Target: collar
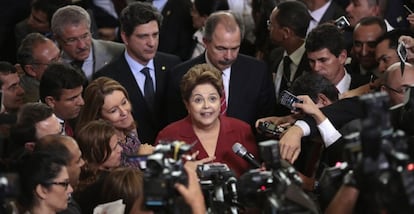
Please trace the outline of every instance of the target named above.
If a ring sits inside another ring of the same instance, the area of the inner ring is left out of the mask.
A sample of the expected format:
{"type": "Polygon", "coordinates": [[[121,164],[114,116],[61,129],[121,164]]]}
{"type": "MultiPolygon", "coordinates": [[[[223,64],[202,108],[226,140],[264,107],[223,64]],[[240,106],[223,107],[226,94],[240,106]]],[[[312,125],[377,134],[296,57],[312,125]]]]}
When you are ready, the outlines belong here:
{"type": "Polygon", "coordinates": [[[327,1],[323,6],[313,11],[309,11],[310,14],[314,21],[318,22],[319,23],[321,19],[330,5],[331,3],[331,1],[327,1]]]}
{"type": "MultiPolygon", "coordinates": [[[[179,134],[183,137],[187,138],[191,138],[196,135],[192,126],[192,121],[190,115],[187,115],[183,120],[183,124],[181,124],[179,134]]],[[[234,131],[233,127],[231,125],[228,120],[227,116],[220,115],[219,117],[220,123],[220,131],[219,135],[222,135],[223,133],[226,135],[234,131]]],[[[194,142],[190,142],[188,143],[192,143],[194,142]]]]}
{"type": "MultiPolygon", "coordinates": [[[[291,62],[297,66],[299,65],[302,58],[306,51],[305,46],[305,41],[302,45],[291,54],[290,53],[289,58],[293,61],[291,62]]],[[[287,52],[285,50],[283,56],[287,56],[287,52]]]]}
{"type": "Polygon", "coordinates": [[[135,72],[135,71],[139,72],[140,71],[145,67],[148,67],[150,70],[155,71],[154,63],[153,59],[150,60],[147,65],[143,65],[134,60],[128,53],[127,50],[125,50],[124,55],[127,62],[131,70],[131,71],[135,72]]]}
{"type": "Polygon", "coordinates": [[[341,94],[349,90],[351,82],[351,77],[345,69],[345,74],[343,78],[341,80],[336,86],[337,90],[338,88],[339,94],[341,94]]]}

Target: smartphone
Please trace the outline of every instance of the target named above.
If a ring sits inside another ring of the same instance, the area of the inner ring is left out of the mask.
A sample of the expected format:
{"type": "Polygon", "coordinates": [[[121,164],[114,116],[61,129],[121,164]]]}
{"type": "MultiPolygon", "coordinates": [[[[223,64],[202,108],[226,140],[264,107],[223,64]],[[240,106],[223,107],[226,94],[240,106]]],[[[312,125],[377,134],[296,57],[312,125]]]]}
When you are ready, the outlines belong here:
{"type": "Polygon", "coordinates": [[[407,51],[405,47],[405,44],[403,42],[399,42],[398,46],[397,47],[397,53],[400,59],[400,61],[405,63],[407,59],[407,51]]]}
{"type": "Polygon", "coordinates": [[[350,22],[348,20],[345,16],[342,16],[340,17],[334,21],[335,26],[339,29],[342,30],[343,30],[348,27],[350,26],[350,22]]]}
{"type": "Polygon", "coordinates": [[[404,4],[403,6],[409,14],[413,14],[414,13],[408,6],[404,4]]]}
{"type": "Polygon", "coordinates": [[[295,96],[296,95],[291,94],[289,91],[285,90],[283,91],[282,92],[280,98],[280,104],[281,104],[294,111],[298,111],[297,110],[293,105],[293,103],[303,103],[303,101],[295,96]]]}

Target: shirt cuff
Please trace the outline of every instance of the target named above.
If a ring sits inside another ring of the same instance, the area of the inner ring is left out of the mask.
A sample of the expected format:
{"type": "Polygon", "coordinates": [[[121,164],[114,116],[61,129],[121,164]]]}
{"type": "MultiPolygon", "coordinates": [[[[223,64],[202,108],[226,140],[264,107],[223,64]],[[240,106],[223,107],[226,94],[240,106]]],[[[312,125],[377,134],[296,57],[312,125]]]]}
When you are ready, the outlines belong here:
{"type": "Polygon", "coordinates": [[[295,123],[295,125],[302,129],[303,135],[304,136],[309,136],[310,134],[310,128],[309,126],[305,121],[301,120],[297,120],[295,123]]]}
{"type": "Polygon", "coordinates": [[[323,141],[324,141],[325,147],[325,148],[331,145],[335,142],[342,136],[329,120],[330,119],[325,119],[324,121],[317,126],[323,141]]]}

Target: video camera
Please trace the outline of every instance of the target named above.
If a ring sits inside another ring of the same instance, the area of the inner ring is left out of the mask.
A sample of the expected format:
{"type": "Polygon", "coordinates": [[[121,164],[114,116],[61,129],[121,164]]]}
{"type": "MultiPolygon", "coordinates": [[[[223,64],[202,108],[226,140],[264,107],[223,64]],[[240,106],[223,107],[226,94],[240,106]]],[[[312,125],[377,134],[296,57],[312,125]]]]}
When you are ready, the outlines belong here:
{"type": "Polygon", "coordinates": [[[261,208],[262,213],[318,213],[315,205],[311,199],[304,193],[301,187],[301,180],[296,171],[288,162],[280,159],[280,157],[278,141],[273,140],[270,140],[259,143],[260,153],[266,167],[267,171],[256,169],[251,170],[240,177],[238,183],[238,194],[240,201],[240,203],[248,207],[257,207],[261,208]]]}
{"type": "Polygon", "coordinates": [[[237,182],[234,172],[230,170],[226,164],[213,163],[211,164],[205,164],[197,166],[197,174],[200,179],[200,183],[205,197],[206,205],[208,208],[208,212],[216,214],[223,213],[238,213],[238,209],[240,208],[240,204],[238,203],[237,188],[236,184],[237,182]]]}
{"type": "Polygon", "coordinates": [[[355,175],[355,185],[360,191],[361,199],[357,205],[358,212],[369,213],[384,211],[391,213],[406,213],[407,210],[413,210],[414,206],[414,190],[412,186],[414,183],[414,165],[412,161],[413,156],[408,152],[407,139],[403,131],[399,130],[395,130],[391,124],[391,114],[389,110],[389,99],[386,93],[377,93],[369,94],[359,97],[362,103],[367,116],[361,121],[362,129],[360,132],[352,133],[345,137],[344,163],[339,163],[334,167],[328,168],[323,172],[319,181],[322,195],[320,200],[324,203],[328,203],[333,197],[344,179],[348,174],[355,175]]]}
{"type": "Polygon", "coordinates": [[[180,141],[174,141],[170,142],[162,142],[156,146],[153,154],[148,156],[146,162],[146,168],[144,172],[144,203],[146,207],[154,211],[170,213],[182,213],[178,208],[177,204],[181,204],[185,207],[184,203],[182,203],[180,195],[176,190],[174,186],[175,183],[180,183],[187,186],[188,180],[187,174],[183,167],[182,156],[190,151],[192,146],[180,141]]]}

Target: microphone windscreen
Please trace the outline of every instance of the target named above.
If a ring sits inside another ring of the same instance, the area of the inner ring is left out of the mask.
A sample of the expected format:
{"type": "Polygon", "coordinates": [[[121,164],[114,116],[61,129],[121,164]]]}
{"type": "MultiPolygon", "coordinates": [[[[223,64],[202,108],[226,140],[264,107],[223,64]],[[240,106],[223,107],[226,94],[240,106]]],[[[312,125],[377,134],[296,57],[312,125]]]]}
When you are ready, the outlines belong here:
{"type": "Polygon", "coordinates": [[[232,147],[233,152],[239,155],[243,156],[245,155],[247,151],[245,147],[239,143],[237,141],[232,147]]]}

